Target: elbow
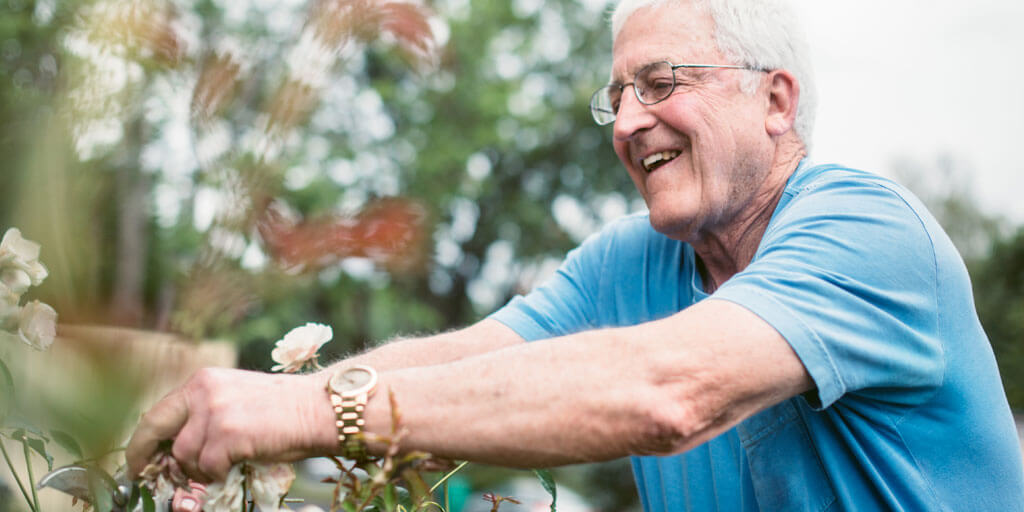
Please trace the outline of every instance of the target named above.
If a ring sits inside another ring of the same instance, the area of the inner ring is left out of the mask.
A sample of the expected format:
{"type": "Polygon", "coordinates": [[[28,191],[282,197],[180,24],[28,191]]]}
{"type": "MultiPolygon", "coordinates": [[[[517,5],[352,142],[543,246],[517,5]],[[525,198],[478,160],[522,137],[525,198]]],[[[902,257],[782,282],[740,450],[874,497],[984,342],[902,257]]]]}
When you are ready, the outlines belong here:
{"type": "Polygon", "coordinates": [[[655,400],[643,406],[637,417],[639,421],[630,451],[634,455],[648,455],[663,456],[681,453],[704,441],[702,433],[707,431],[709,423],[700,412],[698,408],[682,403],[677,398],[673,400],[655,400]]]}

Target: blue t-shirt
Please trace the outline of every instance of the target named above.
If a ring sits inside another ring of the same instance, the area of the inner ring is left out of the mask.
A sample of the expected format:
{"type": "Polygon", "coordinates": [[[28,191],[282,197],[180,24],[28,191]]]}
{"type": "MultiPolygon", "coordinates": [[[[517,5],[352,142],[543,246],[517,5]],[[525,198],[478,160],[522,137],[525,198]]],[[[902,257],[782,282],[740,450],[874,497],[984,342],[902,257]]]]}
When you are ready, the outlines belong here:
{"type": "MultiPolygon", "coordinates": [[[[918,200],[900,186],[876,175],[832,165],[812,166],[803,162],[790,178],[752,262],[709,297],[739,303],[775,327],[790,344],[814,380],[817,389],[768,408],[712,440],[685,453],[666,457],[633,457],[632,462],[641,501],[646,511],[941,510],[1024,510],[1024,472],[1019,444],[992,350],[976,316],[967,269],[946,234],[918,200]]],[[[706,298],[692,247],[654,232],[645,213],[616,221],[572,251],[554,276],[525,297],[517,297],[492,316],[530,341],[596,328],[631,325],[666,317],[706,298]]]]}

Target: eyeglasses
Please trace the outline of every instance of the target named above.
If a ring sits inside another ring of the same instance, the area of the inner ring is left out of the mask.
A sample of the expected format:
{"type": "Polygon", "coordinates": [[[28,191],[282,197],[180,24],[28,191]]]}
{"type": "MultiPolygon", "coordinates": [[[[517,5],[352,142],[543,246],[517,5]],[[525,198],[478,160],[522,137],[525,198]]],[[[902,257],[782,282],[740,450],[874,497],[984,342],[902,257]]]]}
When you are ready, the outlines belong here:
{"type": "Polygon", "coordinates": [[[595,122],[599,125],[606,125],[615,121],[621,100],[622,93],[625,87],[632,86],[638,100],[645,105],[652,105],[667,99],[674,91],[677,84],[675,70],[681,68],[713,68],[740,69],[754,71],[765,71],[760,69],[747,66],[733,65],[693,64],[673,64],[667,61],[660,61],[648,65],[639,70],[634,77],[633,82],[622,84],[610,84],[599,89],[592,95],[590,102],[590,109],[595,122]]]}

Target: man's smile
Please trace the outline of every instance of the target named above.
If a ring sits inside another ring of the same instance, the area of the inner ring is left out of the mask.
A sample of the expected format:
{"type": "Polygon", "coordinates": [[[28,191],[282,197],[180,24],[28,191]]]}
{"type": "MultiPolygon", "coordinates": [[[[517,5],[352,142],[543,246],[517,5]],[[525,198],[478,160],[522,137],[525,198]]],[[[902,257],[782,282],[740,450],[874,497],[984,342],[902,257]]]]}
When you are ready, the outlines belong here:
{"type": "Polygon", "coordinates": [[[681,152],[677,150],[669,150],[654,153],[642,159],[641,164],[644,170],[649,173],[675,159],[681,152]]]}

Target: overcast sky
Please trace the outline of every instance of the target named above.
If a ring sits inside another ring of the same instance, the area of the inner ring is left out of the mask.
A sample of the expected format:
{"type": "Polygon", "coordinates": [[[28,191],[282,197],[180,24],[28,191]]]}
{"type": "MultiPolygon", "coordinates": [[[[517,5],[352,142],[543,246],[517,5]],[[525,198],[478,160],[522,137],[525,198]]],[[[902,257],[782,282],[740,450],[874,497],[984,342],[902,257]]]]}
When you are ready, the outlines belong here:
{"type": "Polygon", "coordinates": [[[941,153],[951,156],[971,176],[970,183],[983,211],[1005,215],[1017,224],[1024,224],[1024,166],[1020,154],[1024,144],[1024,2],[1017,0],[978,0],[971,2],[944,0],[862,0],[854,3],[829,0],[796,0],[803,11],[805,27],[813,49],[820,99],[813,155],[816,162],[835,161],[891,175],[895,158],[909,158],[932,164],[941,153]]]}

